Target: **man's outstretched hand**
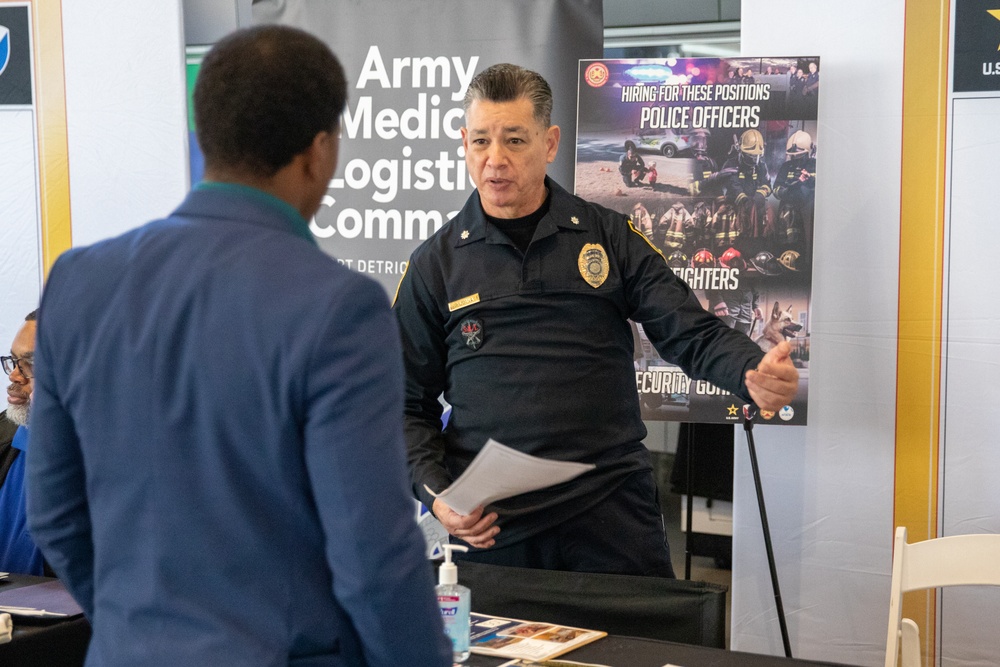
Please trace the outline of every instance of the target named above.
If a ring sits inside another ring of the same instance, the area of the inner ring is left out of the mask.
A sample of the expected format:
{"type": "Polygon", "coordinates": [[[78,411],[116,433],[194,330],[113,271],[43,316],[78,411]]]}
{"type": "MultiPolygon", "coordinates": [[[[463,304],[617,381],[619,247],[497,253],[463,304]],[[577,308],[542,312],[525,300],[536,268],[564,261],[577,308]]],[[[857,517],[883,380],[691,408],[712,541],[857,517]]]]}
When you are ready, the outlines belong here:
{"type": "Polygon", "coordinates": [[[746,373],[746,384],[752,399],[759,409],[777,411],[790,403],[797,393],[799,374],[790,358],[791,346],[788,341],[784,341],[766,353],[764,357],[755,370],[751,370],[746,373]]]}

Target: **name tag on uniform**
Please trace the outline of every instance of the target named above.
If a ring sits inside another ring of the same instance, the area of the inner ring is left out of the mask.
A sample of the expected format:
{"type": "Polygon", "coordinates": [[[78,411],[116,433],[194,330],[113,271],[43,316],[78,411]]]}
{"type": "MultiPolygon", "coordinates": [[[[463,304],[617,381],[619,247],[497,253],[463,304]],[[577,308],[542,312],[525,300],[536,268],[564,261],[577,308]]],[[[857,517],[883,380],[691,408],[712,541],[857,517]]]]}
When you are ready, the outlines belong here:
{"type": "Polygon", "coordinates": [[[460,309],[477,303],[480,301],[480,297],[478,293],[450,302],[448,305],[449,312],[454,312],[460,309]]]}

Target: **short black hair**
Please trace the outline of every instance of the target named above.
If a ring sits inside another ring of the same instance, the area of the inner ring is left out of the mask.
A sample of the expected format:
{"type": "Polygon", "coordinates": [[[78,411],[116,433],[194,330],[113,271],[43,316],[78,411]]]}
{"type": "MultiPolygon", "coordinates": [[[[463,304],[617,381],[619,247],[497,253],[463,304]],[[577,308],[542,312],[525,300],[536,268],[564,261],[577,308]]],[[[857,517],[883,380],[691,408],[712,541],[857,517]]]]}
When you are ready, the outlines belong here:
{"type": "Polygon", "coordinates": [[[26,322],[31,321],[36,321],[37,319],[37,309],[36,309],[32,311],[27,315],[26,314],[25,320],[26,322]]]}
{"type": "Polygon", "coordinates": [[[526,97],[532,104],[534,117],[544,128],[551,127],[551,114],[553,106],[553,96],[550,86],[540,74],[522,67],[508,63],[501,63],[492,66],[476,75],[468,86],[463,104],[466,114],[473,101],[480,100],[492,102],[511,102],[526,97]]]}
{"type": "Polygon", "coordinates": [[[208,168],[234,168],[262,177],[272,176],[311,144],[318,132],[335,132],[346,103],[346,82],[344,70],[335,56],[321,40],[301,30],[285,26],[267,25],[239,30],[220,40],[204,57],[194,89],[194,108],[197,137],[208,168]]]}

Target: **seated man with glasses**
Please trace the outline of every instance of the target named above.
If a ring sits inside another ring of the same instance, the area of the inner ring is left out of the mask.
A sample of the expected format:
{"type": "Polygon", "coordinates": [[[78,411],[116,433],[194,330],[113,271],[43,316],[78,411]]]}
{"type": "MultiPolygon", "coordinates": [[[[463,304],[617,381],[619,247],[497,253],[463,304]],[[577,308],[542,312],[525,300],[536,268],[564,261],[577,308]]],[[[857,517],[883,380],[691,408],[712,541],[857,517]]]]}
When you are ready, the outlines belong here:
{"type": "Polygon", "coordinates": [[[25,453],[28,442],[28,422],[34,374],[32,366],[36,335],[36,311],[31,311],[11,344],[11,356],[0,356],[0,362],[10,381],[7,391],[7,408],[0,419],[0,571],[37,575],[43,575],[45,569],[43,557],[30,535],[27,527],[24,485],[25,453]]]}

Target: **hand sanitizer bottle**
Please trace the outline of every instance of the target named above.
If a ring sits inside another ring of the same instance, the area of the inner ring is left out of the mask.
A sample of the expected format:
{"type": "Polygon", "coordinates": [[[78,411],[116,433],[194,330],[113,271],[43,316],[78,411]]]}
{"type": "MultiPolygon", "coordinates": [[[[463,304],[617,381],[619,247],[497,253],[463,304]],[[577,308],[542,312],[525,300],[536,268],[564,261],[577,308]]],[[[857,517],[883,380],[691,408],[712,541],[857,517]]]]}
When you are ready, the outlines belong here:
{"type": "Polygon", "coordinates": [[[451,640],[453,649],[453,661],[458,662],[465,662],[470,654],[470,589],[458,584],[457,566],[452,562],[452,550],[468,551],[468,548],[460,545],[442,544],[445,555],[445,559],[439,569],[439,583],[435,588],[438,603],[444,624],[445,632],[451,640]]]}

